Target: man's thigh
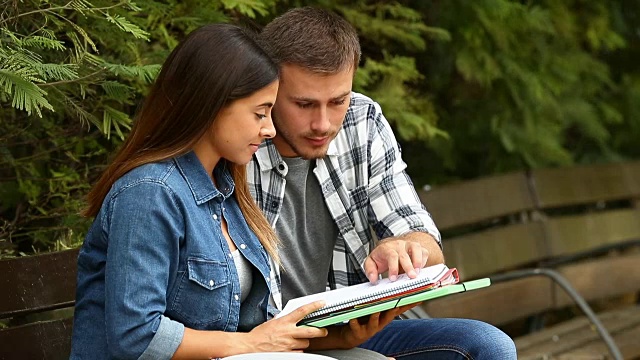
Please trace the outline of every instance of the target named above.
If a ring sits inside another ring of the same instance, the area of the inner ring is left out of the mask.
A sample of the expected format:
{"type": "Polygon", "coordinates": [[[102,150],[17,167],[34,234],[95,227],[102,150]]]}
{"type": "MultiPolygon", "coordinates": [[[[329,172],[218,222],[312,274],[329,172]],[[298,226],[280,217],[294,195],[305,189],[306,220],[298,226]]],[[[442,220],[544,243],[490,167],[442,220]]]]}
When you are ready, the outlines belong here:
{"type": "Polygon", "coordinates": [[[516,359],[515,344],[505,333],[493,326],[480,321],[464,319],[435,319],[420,319],[394,320],[381,331],[365,343],[360,346],[400,360],[429,359],[472,359],[476,360],[485,359],[516,359]]]}
{"type": "Polygon", "coordinates": [[[334,350],[316,351],[312,351],[312,353],[330,357],[331,358],[339,360],[387,360],[387,357],[378,353],[374,352],[370,350],[359,348],[355,348],[347,350],[334,350]]]}

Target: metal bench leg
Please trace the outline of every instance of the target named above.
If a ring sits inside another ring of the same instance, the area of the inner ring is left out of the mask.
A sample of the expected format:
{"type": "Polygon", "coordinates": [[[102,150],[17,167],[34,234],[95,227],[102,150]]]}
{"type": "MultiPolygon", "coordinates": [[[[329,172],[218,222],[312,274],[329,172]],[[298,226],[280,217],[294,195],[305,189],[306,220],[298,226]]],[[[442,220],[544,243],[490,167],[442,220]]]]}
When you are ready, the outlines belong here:
{"type": "Polygon", "coordinates": [[[417,306],[402,314],[401,317],[402,317],[406,319],[429,319],[431,318],[423,308],[419,306],[417,306]]]}

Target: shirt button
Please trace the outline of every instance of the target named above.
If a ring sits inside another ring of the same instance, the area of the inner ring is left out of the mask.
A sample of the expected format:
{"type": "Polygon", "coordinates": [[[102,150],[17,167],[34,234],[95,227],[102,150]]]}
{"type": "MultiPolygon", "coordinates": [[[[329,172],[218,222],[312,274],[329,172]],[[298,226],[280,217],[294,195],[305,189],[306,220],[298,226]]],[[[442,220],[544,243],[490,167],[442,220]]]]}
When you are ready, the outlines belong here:
{"type": "Polygon", "coordinates": [[[228,255],[231,259],[233,257],[232,253],[229,253],[228,255]]]}
{"type": "Polygon", "coordinates": [[[241,244],[240,247],[241,249],[245,249],[246,247],[246,245],[245,244],[241,244]]]}
{"type": "Polygon", "coordinates": [[[210,280],[209,283],[210,286],[214,286],[214,282],[215,284],[214,280],[210,280]]]}
{"type": "Polygon", "coordinates": [[[238,294],[234,295],[234,297],[236,301],[239,300],[239,296],[237,295],[238,294]]]}
{"type": "Polygon", "coordinates": [[[213,217],[214,220],[218,220],[216,219],[218,218],[216,214],[214,214],[213,217]]]}

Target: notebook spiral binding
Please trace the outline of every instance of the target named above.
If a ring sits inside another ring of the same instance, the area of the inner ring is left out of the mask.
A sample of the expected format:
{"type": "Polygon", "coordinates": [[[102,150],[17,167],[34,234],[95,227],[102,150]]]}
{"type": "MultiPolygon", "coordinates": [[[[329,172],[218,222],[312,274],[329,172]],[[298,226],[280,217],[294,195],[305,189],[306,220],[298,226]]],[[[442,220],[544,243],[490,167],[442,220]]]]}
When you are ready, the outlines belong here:
{"type": "MultiPolygon", "coordinates": [[[[430,284],[434,284],[434,286],[429,288],[435,288],[440,287],[442,280],[446,278],[446,275],[442,276],[440,272],[435,278],[441,278],[438,282],[430,278],[425,278],[415,282],[405,283],[396,287],[386,289],[382,289],[378,291],[360,296],[347,299],[334,303],[327,304],[322,308],[305,316],[304,319],[312,318],[330,313],[345,308],[359,305],[378,299],[394,295],[418,288],[430,284]]],[[[447,270],[443,272],[451,272],[452,268],[447,270]]]]}

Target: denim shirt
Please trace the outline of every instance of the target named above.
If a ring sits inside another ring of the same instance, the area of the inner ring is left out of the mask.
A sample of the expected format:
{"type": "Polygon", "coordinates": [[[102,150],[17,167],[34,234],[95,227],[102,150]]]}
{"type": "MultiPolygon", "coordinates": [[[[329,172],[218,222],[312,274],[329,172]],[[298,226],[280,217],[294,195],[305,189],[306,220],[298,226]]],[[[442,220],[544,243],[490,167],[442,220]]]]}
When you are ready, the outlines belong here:
{"type": "Polygon", "coordinates": [[[76,303],[72,343],[72,359],[170,359],[181,342],[186,327],[199,330],[246,331],[267,320],[270,269],[268,256],[256,236],[249,228],[233,194],[234,183],[223,159],[214,170],[218,188],[214,184],[196,155],[192,152],[175,159],[144,165],[134,169],[117,180],[106,197],[87,235],[79,254],[76,303]],[[221,216],[226,219],[230,236],[241,253],[254,267],[253,286],[246,300],[240,304],[240,283],[231,252],[221,230],[221,216]]]}

